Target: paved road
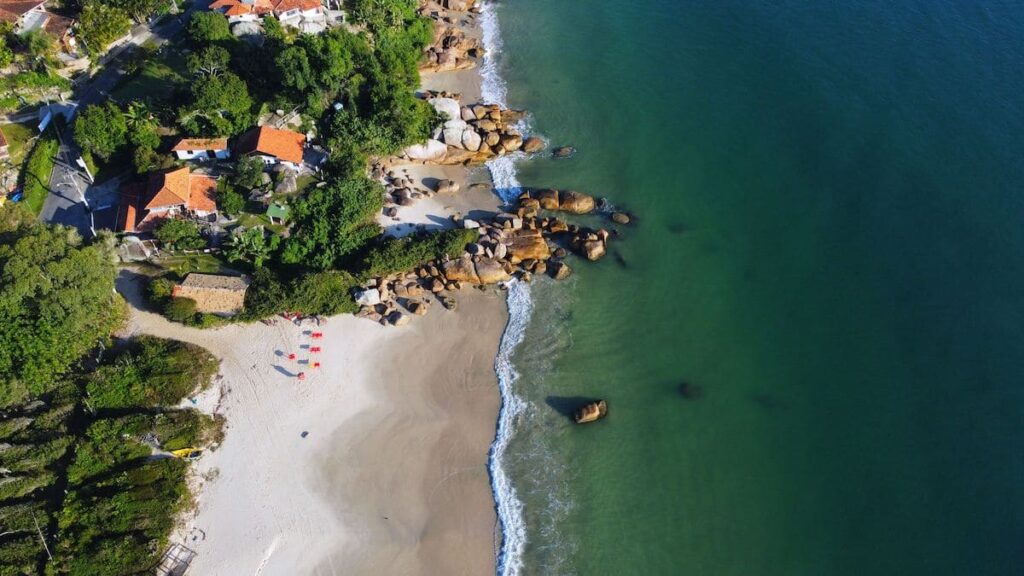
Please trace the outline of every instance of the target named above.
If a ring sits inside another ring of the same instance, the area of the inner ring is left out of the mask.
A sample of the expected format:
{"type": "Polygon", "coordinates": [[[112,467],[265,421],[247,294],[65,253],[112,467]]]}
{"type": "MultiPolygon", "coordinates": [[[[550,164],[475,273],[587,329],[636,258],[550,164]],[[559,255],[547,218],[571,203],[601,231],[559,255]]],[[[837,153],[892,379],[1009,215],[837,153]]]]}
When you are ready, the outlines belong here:
{"type": "MultiPolygon", "coordinates": [[[[70,125],[60,135],[61,142],[55,167],[50,179],[50,192],[39,215],[43,221],[75,227],[85,238],[94,235],[91,210],[100,199],[95,198],[96,193],[84,171],[76,164],[81,153],[74,141],[73,132],[70,125]]],[[[193,11],[206,8],[210,0],[195,2],[184,14],[166,19],[156,26],[140,25],[133,29],[130,40],[107,54],[103,59],[104,67],[92,77],[77,83],[74,96],[80,108],[92,104],[103,102],[109,98],[109,92],[117,85],[124,73],[119,64],[136,48],[148,42],[161,46],[182,32],[184,25],[193,11]]]]}

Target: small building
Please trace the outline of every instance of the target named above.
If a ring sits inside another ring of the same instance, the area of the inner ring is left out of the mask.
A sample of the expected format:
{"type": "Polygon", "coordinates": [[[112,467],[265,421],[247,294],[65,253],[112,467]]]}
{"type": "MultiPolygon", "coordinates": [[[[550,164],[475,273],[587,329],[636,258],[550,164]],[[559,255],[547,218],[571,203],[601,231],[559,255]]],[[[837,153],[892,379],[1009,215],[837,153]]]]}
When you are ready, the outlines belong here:
{"type": "Polygon", "coordinates": [[[216,198],[217,180],[211,176],[191,173],[187,166],[151,174],[147,183],[129,183],[122,187],[115,227],[117,231],[129,233],[151,229],[164,219],[182,216],[205,218],[217,213],[216,198]]]}
{"type": "Polygon", "coordinates": [[[326,29],[326,12],[320,0],[274,0],[274,14],[282,25],[292,27],[308,33],[318,33],[326,29]]]}
{"type": "Polygon", "coordinates": [[[190,273],[183,282],[175,287],[172,293],[173,298],[188,298],[196,301],[196,308],[197,312],[228,316],[236,315],[243,310],[246,291],[250,283],[249,279],[243,276],[234,276],[194,273],[190,273]]]}
{"type": "Polygon", "coordinates": [[[267,126],[262,126],[251,129],[240,137],[235,145],[235,152],[237,156],[256,156],[261,158],[266,165],[283,164],[294,169],[298,170],[303,161],[303,153],[306,140],[305,136],[293,131],[274,128],[267,126]]]}
{"type": "Polygon", "coordinates": [[[222,160],[230,157],[230,152],[227,138],[182,138],[178,142],[171,150],[179,160],[193,160],[202,161],[212,159],[222,160]]]}
{"type": "Polygon", "coordinates": [[[273,202],[267,209],[266,214],[272,224],[278,224],[276,225],[284,224],[287,220],[289,216],[289,210],[287,206],[273,202]]]}

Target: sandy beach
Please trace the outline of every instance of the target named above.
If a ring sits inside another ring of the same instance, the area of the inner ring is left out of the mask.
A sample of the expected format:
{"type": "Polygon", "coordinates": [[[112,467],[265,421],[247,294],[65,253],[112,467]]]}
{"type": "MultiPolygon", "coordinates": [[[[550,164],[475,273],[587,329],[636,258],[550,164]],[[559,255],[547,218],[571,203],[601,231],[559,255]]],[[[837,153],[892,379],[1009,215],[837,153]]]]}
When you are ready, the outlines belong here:
{"type": "MultiPolygon", "coordinates": [[[[399,330],[349,316],[336,317],[317,329],[310,321],[300,327],[281,319],[276,325],[237,325],[214,330],[198,330],[171,323],[158,315],[133,307],[128,334],[156,334],[203,345],[222,360],[221,379],[189,405],[226,417],[225,442],[198,460],[193,470],[198,504],[173,538],[198,553],[190,570],[197,574],[477,574],[493,571],[498,538],[486,463],[499,403],[492,361],[507,317],[502,295],[472,290],[460,295],[460,311],[448,312],[438,305],[433,313],[399,330]],[[323,351],[316,355],[307,349],[314,342],[323,351]],[[309,334],[315,329],[324,336],[314,341],[309,334]],[[304,361],[320,360],[317,370],[304,361]]],[[[126,271],[118,286],[131,302],[140,303],[137,281],[126,271]]]]}
{"type": "MultiPolygon", "coordinates": [[[[192,479],[196,502],[171,539],[196,551],[189,573],[205,575],[252,574],[267,576],[305,574],[493,574],[500,538],[486,463],[500,403],[493,362],[508,315],[503,292],[466,289],[457,295],[458,312],[434,305],[430,314],[398,329],[351,316],[335,317],[319,328],[310,322],[299,326],[280,318],[272,327],[261,323],[202,330],[180,326],[144,309],[138,275],[123,271],[117,288],[133,305],[127,334],[149,334],[201,344],[222,360],[221,374],[209,390],[183,403],[226,418],[225,441],[194,463],[192,479]],[[313,330],[324,333],[314,341],[313,330]]],[[[450,226],[452,215],[495,211],[499,203],[490,188],[487,170],[447,166],[406,165],[393,167],[425,189],[443,178],[458,181],[461,192],[422,199],[401,209],[395,218],[379,218],[387,234],[404,235],[416,229],[450,226]]],[[[475,102],[481,90],[478,69],[424,75],[424,87],[459,92],[475,102]]]]}

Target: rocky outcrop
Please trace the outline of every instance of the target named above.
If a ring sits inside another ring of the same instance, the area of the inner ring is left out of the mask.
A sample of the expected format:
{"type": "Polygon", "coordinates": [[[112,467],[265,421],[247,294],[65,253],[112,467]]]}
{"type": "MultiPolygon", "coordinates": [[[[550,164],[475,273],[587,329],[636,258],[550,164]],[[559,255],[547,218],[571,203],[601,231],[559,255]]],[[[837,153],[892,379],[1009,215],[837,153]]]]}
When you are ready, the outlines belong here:
{"type": "Polygon", "coordinates": [[[524,152],[529,153],[535,153],[543,149],[545,145],[544,141],[540,138],[535,136],[527,139],[523,144],[522,148],[524,152]]]}
{"type": "Polygon", "coordinates": [[[431,138],[424,143],[410,146],[405,150],[404,155],[411,160],[430,162],[440,162],[445,158],[447,151],[447,146],[442,142],[431,138]]]}
{"type": "Polygon", "coordinates": [[[459,20],[467,16],[465,12],[480,12],[476,0],[420,0],[419,14],[434,20],[434,35],[430,43],[425,49],[424,59],[420,62],[420,70],[426,72],[437,72],[468,69],[476,66],[483,53],[481,41],[467,33],[457,25],[459,20]]]}
{"type": "Polygon", "coordinates": [[[518,264],[526,260],[546,260],[550,258],[551,251],[540,230],[534,229],[521,229],[513,232],[510,236],[507,245],[507,258],[511,264],[518,264]]]}
{"type": "Polygon", "coordinates": [[[419,162],[452,165],[461,164],[470,165],[481,164],[494,157],[512,153],[522,150],[539,150],[545,144],[538,137],[525,138],[513,125],[523,116],[523,112],[502,108],[497,105],[478,104],[469,106],[461,106],[456,98],[446,93],[428,93],[428,100],[438,113],[444,123],[434,131],[434,138],[426,143],[407,148],[403,154],[406,159],[419,162]],[[439,144],[445,147],[444,153],[440,153],[439,144]]]}
{"type": "Polygon", "coordinates": [[[526,191],[519,197],[520,207],[529,208],[531,200],[536,200],[541,208],[545,210],[562,211],[574,214],[587,214],[593,211],[596,206],[595,199],[591,196],[572,190],[560,191],[548,189],[526,191]]]}
{"type": "Polygon", "coordinates": [[[559,199],[559,210],[575,214],[586,214],[592,212],[596,205],[593,197],[576,191],[561,191],[559,199]]]}
{"type": "MultiPolygon", "coordinates": [[[[411,318],[427,314],[433,302],[438,302],[449,311],[458,307],[452,293],[466,286],[475,286],[482,289],[490,285],[505,287],[505,283],[515,278],[523,282],[531,282],[546,275],[556,280],[564,280],[572,275],[572,270],[565,260],[570,253],[556,244],[566,243],[574,252],[591,261],[598,260],[606,255],[608,242],[612,234],[603,229],[591,229],[568,223],[558,218],[526,214],[522,206],[515,212],[502,212],[486,218],[464,219],[459,216],[452,217],[455,225],[475,232],[460,253],[428,262],[412,271],[373,279],[352,294],[361,307],[357,315],[387,326],[399,326],[409,322],[411,318]]],[[[393,172],[387,172],[385,185],[405,191],[413,189],[413,182],[393,172]]],[[[571,204],[580,200],[553,191],[540,191],[537,196],[560,206],[567,197],[571,204]]],[[[539,209],[542,200],[527,195],[521,203],[531,210],[539,209]]],[[[448,183],[440,182],[437,190],[442,190],[448,183]]]]}

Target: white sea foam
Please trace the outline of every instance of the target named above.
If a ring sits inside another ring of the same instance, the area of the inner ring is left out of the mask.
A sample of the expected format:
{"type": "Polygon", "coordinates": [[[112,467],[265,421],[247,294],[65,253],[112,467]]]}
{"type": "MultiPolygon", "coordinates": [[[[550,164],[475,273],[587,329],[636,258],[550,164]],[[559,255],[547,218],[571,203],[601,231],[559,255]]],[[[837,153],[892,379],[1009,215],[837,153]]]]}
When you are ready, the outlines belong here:
{"type": "Polygon", "coordinates": [[[527,404],[513,393],[513,385],[519,375],[512,362],[512,356],[516,348],[523,340],[533,307],[528,285],[522,282],[510,282],[508,291],[509,321],[503,336],[495,362],[502,402],[498,420],[496,438],[492,445],[489,464],[497,511],[502,530],[502,545],[496,570],[500,576],[514,576],[520,573],[523,565],[523,553],[526,541],[526,528],[523,516],[523,506],[505,469],[505,452],[514,433],[514,425],[527,404]]]}
{"type": "MultiPolygon", "coordinates": [[[[509,286],[507,296],[509,318],[495,362],[502,403],[498,419],[496,436],[491,448],[489,466],[497,512],[502,531],[502,543],[497,565],[497,573],[501,576],[516,576],[521,572],[526,541],[526,529],[523,512],[523,505],[505,469],[505,453],[515,431],[514,427],[518,417],[526,407],[526,403],[514,393],[513,386],[519,376],[512,362],[512,354],[523,340],[533,307],[528,284],[513,281],[509,286]]],[[[502,45],[495,9],[490,1],[482,5],[481,22],[485,54],[482,68],[482,97],[485,102],[506,105],[506,86],[499,72],[498,58],[502,45]]],[[[495,189],[506,203],[518,197],[520,185],[516,177],[515,157],[500,157],[487,162],[495,189]]]]}

